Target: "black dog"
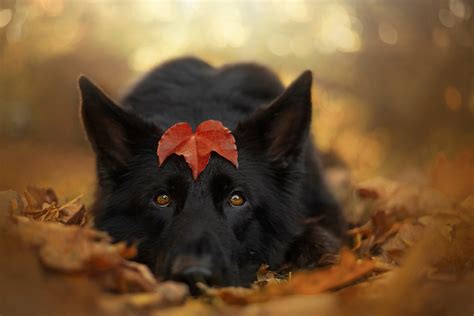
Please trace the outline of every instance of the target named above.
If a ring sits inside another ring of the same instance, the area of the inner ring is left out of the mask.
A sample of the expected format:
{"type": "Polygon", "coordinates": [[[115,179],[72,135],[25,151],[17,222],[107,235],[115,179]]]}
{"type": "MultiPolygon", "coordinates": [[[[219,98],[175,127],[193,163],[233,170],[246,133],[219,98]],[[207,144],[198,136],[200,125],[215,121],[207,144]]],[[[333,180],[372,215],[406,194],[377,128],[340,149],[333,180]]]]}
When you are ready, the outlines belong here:
{"type": "Polygon", "coordinates": [[[137,261],[147,264],[156,275],[162,278],[184,281],[191,285],[198,281],[214,285],[250,285],[260,265],[265,263],[275,270],[284,264],[307,268],[316,266],[324,255],[338,253],[344,229],[344,222],[340,209],[324,183],[316,151],[310,139],[312,74],[307,70],[285,90],[278,78],[266,68],[255,64],[239,64],[215,68],[196,58],[184,58],[168,62],[155,69],[136,85],[119,107],[85,77],[78,79],[82,95],[82,117],[87,134],[97,157],[98,193],[94,208],[96,227],[108,232],[114,239],[139,242],[137,261]],[[217,120],[232,131],[238,150],[238,168],[214,152],[207,166],[195,181],[183,156],[171,155],[160,168],[156,152],[158,142],[164,131],[177,122],[188,122],[194,129],[200,123],[210,119],[217,120]]]}

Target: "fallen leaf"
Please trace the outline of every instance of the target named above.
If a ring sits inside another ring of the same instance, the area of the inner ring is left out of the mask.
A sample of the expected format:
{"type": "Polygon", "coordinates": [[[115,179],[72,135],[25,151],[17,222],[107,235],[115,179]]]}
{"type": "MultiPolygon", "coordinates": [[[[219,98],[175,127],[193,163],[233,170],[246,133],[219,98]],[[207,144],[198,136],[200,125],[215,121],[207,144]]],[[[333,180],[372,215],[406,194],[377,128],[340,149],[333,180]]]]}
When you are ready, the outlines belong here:
{"type": "Polygon", "coordinates": [[[269,284],[279,284],[287,282],[288,277],[288,273],[278,273],[269,270],[269,266],[265,264],[262,264],[258,271],[257,271],[255,284],[259,286],[265,286],[269,284]]]}
{"type": "Polygon", "coordinates": [[[288,282],[280,284],[270,284],[265,287],[257,289],[235,288],[229,288],[215,289],[203,288],[207,295],[219,297],[228,304],[242,305],[251,303],[262,302],[278,297],[293,295],[312,295],[321,293],[330,290],[341,288],[361,278],[374,270],[375,265],[373,261],[368,259],[359,259],[349,250],[343,249],[340,254],[338,264],[328,268],[318,269],[311,271],[302,271],[294,273],[288,282]]]}
{"type": "Polygon", "coordinates": [[[225,303],[233,305],[245,305],[251,303],[262,302],[271,299],[264,295],[260,290],[253,288],[234,287],[212,288],[206,286],[200,283],[198,285],[205,295],[212,297],[217,297],[224,301],[225,303]]]}
{"type": "Polygon", "coordinates": [[[87,213],[85,207],[80,201],[81,195],[72,200],[62,205],[59,204],[58,199],[53,189],[49,188],[46,189],[29,186],[28,191],[23,194],[26,202],[26,207],[21,208],[21,215],[28,217],[37,221],[54,222],[58,222],[69,225],[75,225],[84,226],[87,222],[87,213]]]}
{"type": "Polygon", "coordinates": [[[364,282],[359,283],[352,286],[343,288],[336,293],[337,297],[341,299],[345,302],[350,302],[359,299],[376,299],[381,297],[385,294],[384,290],[396,279],[396,269],[392,270],[369,278],[364,282]]]}
{"type": "Polygon", "coordinates": [[[41,188],[33,186],[28,186],[27,189],[28,198],[28,202],[29,206],[36,208],[41,208],[41,206],[45,203],[51,204],[56,203],[58,203],[58,199],[56,194],[53,189],[49,188],[41,188]]]}
{"type": "Polygon", "coordinates": [[[59,220],[61,222],[68,225],[75,225],[84,226],[87,221],[86,211],[85,206],[78,201],[82,196],[75,197],[76,198],[61,206],[59,209],[61,216],[59,220]]]}
{"type": "Polygon", "coordinates": [[[102,288],[112,291],[120,293],[154,292],[158,284],[155,278],[146,266],[135,262],[123,260],[118,264],[106,270],[106,274],[102,271],[97,271],[89,272],[89,275],[100,284],[102,288]]]}
{"type": "Polygon", "coordinates": [[[371,256],[373,251],[378,249],[376,248],[383,244],[391,237],[396,234],[401,227],[402,223],[396,220],[394,216],[383,211],[378,211],[372,216],[370,221],[359,227],[354,228],[348,231],[349,236],[352,236],[354,243],[352,250],[357,252],[361,256],[371,256]]]}
{"type": "Polygon", "coordinates": [[[400,264],[403,257],[409,248],[411,248],[416,242],[420,240],[424,231],[424,227],[420,224],[415,222],[405,222],[400,227],[396,235],[381,246],[383,255],[388,262],[395,262],[400,264]]]}
{"type": "Polygon", "coordinates": [[[50,222],[35,222],[28,218],[19,216],[14,218],[12,230],[21,240],[35,249],[42,264],[49,269],[59,272],[70,273],[80,273],[89,275],[106,289],[120,292],[153,291],[157,284],[155,279],[147,267],[138,263],[126,261],[124,257],[136,256],[135,246],[129,246],[124,243],[112,244],[109,236],[105,233],[90,228],[50,222]]]}
{"type": "Polygon", "coordinates": [[[326,269],[316,270],[308,272],[298,272],[294,273],[290,281],[280,287],[275,285],[267,287],[269,293],[279,294],[289,292],[295,294],[317,294],[332,289],[339,288],[362,277],[373,270],[375,265],[372,260],[364,259],[359,259],[350,250],[344,249],[340,252],[339,263],[326,269]]]}
{"type": "Polygon", "coordinates": [[[152,292],[125,294],[118,296],[109,296],[103,299],[101,302],[102,307],[113,314],[122,312],[124,310],[131,309],[136,311],[139,310],[149,310],[153,308],[161,308],[179,305],[184,303],[189,294],[187,286],[183,284],[174,282],[163,282],[156,286],[152,292]]]}

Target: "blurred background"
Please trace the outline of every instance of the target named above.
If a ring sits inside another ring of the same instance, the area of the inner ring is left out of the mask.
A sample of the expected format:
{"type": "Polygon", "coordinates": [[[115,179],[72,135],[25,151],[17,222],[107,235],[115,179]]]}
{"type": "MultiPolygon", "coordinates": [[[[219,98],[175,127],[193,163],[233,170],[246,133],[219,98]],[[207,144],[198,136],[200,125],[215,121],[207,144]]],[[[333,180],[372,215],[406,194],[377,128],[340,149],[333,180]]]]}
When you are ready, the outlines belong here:
{"type": "Polygon", "coordinates": [[[85,138],[79,116],[78,75],[84,73],[98,83],[116,100],[127,91],[128,87],[148,70],[164,60],[185,55],[196,55],[216,66],[239,61],[253,61],[267,65],[277,72],[286,84],[307,68],[312,69],[315,77],[313,133],[323,151],[333,151],[349,166],[356,182],[378,175],[394,177],[430,174],[430,181],[447,193],[467,195],[473,190],[474,116],[474,6],[471,0],[371,0],[349,1],[324,0],[306,1],[136,1],[114,0],[95,1],[65,0],[0,0],[0,190],[11,188],[21,191],[29,184],[54,187],[60,196],[71,197],[83,192],[89,201],[94,185],[94,166],[93,155],[85,138]],[[451,190],[460,177],[462,189],[451,190]]]}

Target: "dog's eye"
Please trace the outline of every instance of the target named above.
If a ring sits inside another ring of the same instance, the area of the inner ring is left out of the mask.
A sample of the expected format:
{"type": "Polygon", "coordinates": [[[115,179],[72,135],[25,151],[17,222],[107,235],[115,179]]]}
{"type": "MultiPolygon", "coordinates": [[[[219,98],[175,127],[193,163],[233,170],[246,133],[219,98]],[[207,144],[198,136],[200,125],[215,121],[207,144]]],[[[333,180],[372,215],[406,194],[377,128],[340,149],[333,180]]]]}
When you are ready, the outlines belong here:
{"type": "Polygon", "coordinates": [[[244,205],[246,201],[242,194],[238,193],[232,193],[232,194],[229,199],[229,203],[233,206],[237,206],[236,207],[244,205]]]}
{"type": "Polygon", "coordinates": [[[169,205],[171,201],[171,199],[169,195],[165,193],[161,193],[155,198],[155,202],[158,206],[163,207],[165,207],[169,205]]]}

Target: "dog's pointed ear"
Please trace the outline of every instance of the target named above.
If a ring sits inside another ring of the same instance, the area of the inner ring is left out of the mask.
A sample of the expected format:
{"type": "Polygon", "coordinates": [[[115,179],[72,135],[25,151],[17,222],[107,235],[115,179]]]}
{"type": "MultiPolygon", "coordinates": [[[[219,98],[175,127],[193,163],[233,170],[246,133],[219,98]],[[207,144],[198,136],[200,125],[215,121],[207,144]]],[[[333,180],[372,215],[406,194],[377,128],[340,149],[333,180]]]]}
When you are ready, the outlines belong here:
{"type": "Polygon", "coordinates": [[[80,76],[78,81],[82,99],[81,112],[83,123],[89,140],[97,156],[97,161],[100,168],[99,173],[103,171],[107,172],[113,172],[126,165],[128,161],[137,151],[141,143],[148,139],[155,137],[157,141],[160,134],[159,129],[152,124],[146,122],[135,114],[122,108],[114,103],[103,91],[84,76],[80,76]]]}
{"type": "Polygon", "coordinates": [[[311,97],[312,75],[311,71],[307,70],[300,75],[279,97],[268,106],[260,109],[247,120],[239,124],[236,130],[236,135],[240,138],[243,145],[249,144],[264,148],[267,152],[271,160],[278,162],[285,166],[294,159],[300,156],[309,134],[312,111],[311,97]]]}

